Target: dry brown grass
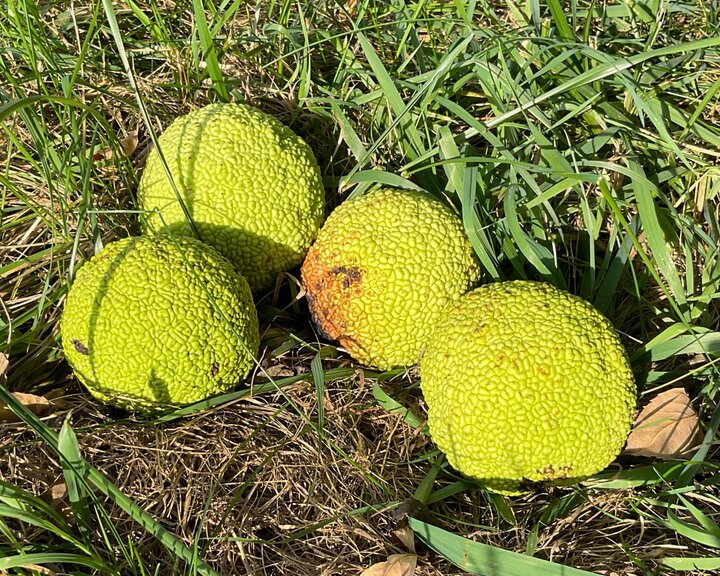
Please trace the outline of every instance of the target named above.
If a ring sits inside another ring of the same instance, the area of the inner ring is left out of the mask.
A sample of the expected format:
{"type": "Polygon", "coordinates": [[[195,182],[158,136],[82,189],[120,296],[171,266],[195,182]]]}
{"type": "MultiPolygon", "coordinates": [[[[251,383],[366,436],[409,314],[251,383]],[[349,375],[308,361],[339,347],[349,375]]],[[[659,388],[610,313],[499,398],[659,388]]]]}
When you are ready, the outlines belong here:
{"type": "MultiPolygon", "coordinates": [[[[405,550],[393,533],[396,526],[391,512],[400,501],[411,496],[429,468],[425,455],[434,449],[428,438],[375,404],[372,393],[372,381],[358,372],[353,378],[329,384],[324,398],[325,422],[321,434],[316,430],[317,399],[312,385],[301,383],[274,394],[240,401],[160,426],[135,420],[120,420],[77,391],[64,397],[64,408],[47,421],[57,427],[70,410],[84,456],[131,498],[190,545],[197,536],[206,559],[222,574],[310,576],[359,573],[370,564],[405,550]],[[357,509],[372,505],[376,510],[357,514],[357,509]]],[[[693,553],[687,541],[669,539],[667,532],[638,521],[629,492],[594,491],[566,515],[539,529],[537,556],[603,574],[631,575],[643,573],[629,560],[627,549],[642,563],[652,565],[666,553],[693,553]]],[[[524,552],[528,535],[548,504],[565,492],[539,493],[511,501],[516,524],[503,520],[481,492],[470,491],[430,506],[431,522],[487,543],[524,552]]],[[[47,447],[33,438],[21,424],[1,424],[0,478],[46,497],[52,487],[63,481],[59,464],[47,447]]],[[[148,566],[161,565],[161,574],[182,574],[164,548],[116,507],[106,502],[109,517],[120,534],[134,539],[148,566]]],[[[462,573],[435,554],[422,549],[418,575],[449,576],[462,573]]],[[[423,411],[415,390],[406,391],[411,382],[405,375],[385,387],[423,411]]],[[[22,536],[32,542],[33,529],[24,526],[22,536]]]]}

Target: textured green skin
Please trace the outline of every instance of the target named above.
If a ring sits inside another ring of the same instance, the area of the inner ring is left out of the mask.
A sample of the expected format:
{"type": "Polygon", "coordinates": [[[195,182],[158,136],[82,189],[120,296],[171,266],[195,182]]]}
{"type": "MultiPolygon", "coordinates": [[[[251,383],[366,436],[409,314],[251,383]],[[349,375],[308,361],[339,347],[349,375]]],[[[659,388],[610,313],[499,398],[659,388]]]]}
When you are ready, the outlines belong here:
{"type": "Polygon", "coordinates": [[[357,361],[383,369],[416,363],[442,311],[448,303],[458,298],[479,280],[480,269],[460,221],[445,205],[425,194],[385,188],[343,203],[331,214],[303,263],[302,276],[312,316],[319,329],[329,337],[338,340],[357,361]]]}
{"type": "Polygon", "coordinates": [[[423,392],[429,411],[429,425],[432,438],[454,468],[499,493],[514,494],[525,492],[539,484],[572,484],[605,468],[621,451],[631,426],[636,399],[635,382],[623,347],[611,323],[586,301],[544,283],[519,281],[487,284],[469,293],[447,310],[432,337],[420,364],[423,392]]]}
{"type": "Polygon", "coordinates": [[[80,268],[68,295],[61,322],[62,344],[66,357],[78,378],[92,394],[103,402],[134,410],[148,410],[164,404],[182,404],[194,402],[235,387],[249,373],[259,346],[258,320],[248,284],[217,251],[195,239],[179,237],[174,240],[161,236],[127,238],[109,244],[89,262],[80,268]]]}
{"type": "MultiPolygon", "coordinates": [[[[315,157],[306,143],[276,119],[252,107],[238,104],[212,104],[176,119],[159,138],[159,144],[175,183],[202,240],[218,249],[245,276],[253,290],[265,289],[274,282],[278,274],[300,264],[324,220],[324,191],[320,173],[315,157]]],[[[194,235],[160,160],[157,150],[153,149],[148,157],[138,190],[140,208],[147,211],[147,226],[153,230],[162,230],[166,224],[176,234],[194,235]]]]}

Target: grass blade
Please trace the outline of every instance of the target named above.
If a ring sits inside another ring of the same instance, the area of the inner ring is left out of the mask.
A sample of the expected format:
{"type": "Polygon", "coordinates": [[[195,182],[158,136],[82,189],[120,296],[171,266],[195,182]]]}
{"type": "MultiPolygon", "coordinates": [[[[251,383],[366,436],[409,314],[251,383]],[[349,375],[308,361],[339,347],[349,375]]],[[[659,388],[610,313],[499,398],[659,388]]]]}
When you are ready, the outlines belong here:
{"type": "MultiPolygon", "coordinates": [[[[196,560],[195,552],[186,547],[184,543],[124,494],[118,488],[96,469],[84,461],[88,481],[106,496],[110,498],[126,513],[150,533],[154,535],[162,544],[178,557],[190,565],[196,564],[198,572],[204,576],[220,576],[217,572],[204,562],[196,560]]],[[[11,395],[4,386],[0,385],[0,400],[6,404],[54,450],[60,454],[58,442],[58,435],[11,395]]]]}
{"type": "Polygon", "coordinates": [[[720,570],[720,558],[663,558],[662,564],[672,569],[680,571],[691,571],[695,570],[708,571],[713,571],[720,570]]]}
{"type": "Polygon", "coordinates": [[[423,421],[407,408],[392,398],[383,390],[378,382],[375,382],[373,386],[373,394],[379,405],[381,405],[386,411],[400,415],[406,423],[414,429],[418,429],[422,427],[424,432],[427,432],[427,426],[424,426],[423,421]]]}
{"type": "Polygon", "coordinates": [[[497,127],[525,111],[545,101],[549,100],[569,91],[614,75],[642,63],[659,57],[707,49],[720,46],[720,37],[710,37],[657,49],[630,56],[621,60],[620,59],[597,65],[589,70],[571,79],[518,107],[490,120],[485,124],[489,128],[497,127]]]}
{"type": "MultiPolygon", "coordinates": [[[[447,162],[442,165],[448,179],[448,186],[461,201],[463,224],[471,244],[483,266],[494,280],[499,280],[500,276],[497,267],[497,262],[492,245],[484,231],[475,209],[476,204],[477,180],[478,166],[468,166],[467,160],[463,162],[447,162]]],[[[443,159],[450,160],[461,158],[461,153],[448,126],[443,126],[438,130],[440,150],[443,159]]]]}
{"type": "Polygon", "coordinates": [[[86,556],[69,553],[31,553],[29,554],[22,554],[0,558],[0,570],[6,570],[14,568],[21,568],[25,567],[30,568],[36,565],[41,565],[62,563],[79,565],[94,569],[99,571],[103,574],[119,574],[115,571],[108,571],[107,567],[102,561],[86,556]]]}
{"type": "Polygon", "coordinates": [[[69,415],[64,421],[58,436],[58,449],[62,457],[61,464],[69,498],[81,535],[87,542],[90,532],[90,513],[87,496],[85,489],[85,468],[74,430],[69,425],[69,415]]]}
{"type": "Polygon", "coordinates": [[[621,490],[654,485],[660,483],[670,483],[679,477],[684,465],[676,462],[665,462],[651,465],[625,469],[620,471],[612,471],[598,474],[582,483],[586,486],[592,488],[612,490],[621,490]]]}
{"type": "Polygon", "coordinates": [[[633,160],[628,160],[628,167],[631,174],[640,176],[632,179],[632,184],[637,202],[638,212],[653,258],[668,284],[678,304],[682,305],[686,302],[685,292],[681,282],[679,273],[672,260],[668,246],[668,240],[663,230],[654,197],[658,192],[649,182],[641,166],[633,160]]]}
{"type": "Polygon", "coordinates": [[[565,16],[564,10],[559,1],[560,0],[547,0],[547,5],[550,11],[553,20],[559,33],[559,37],[568,40],[573,40],[574,36],[573,32],[569,25],[565,16]]]}
{"type": "Polygon", "coordinates": [[[397,174],[379,170],[365,170],[354,173],[344,181],[344,185],[348,185],[362,183],[383,184],[387,186],[419,191],[425,191],[421,187],[409,180],[397,174]]]}
{"type": "Polygon", "coordinates": [[[405,151],[409,158],[413,159],[425,151],[419,132],[412,122],[412,117],[402,118],[409,113],[410,109],[403,100],[390,75],[364,33],[358,31],[357,36],[366,58],[374,74],[379,85],[393,112],[400,120],[401,133],[409,142],[411,147],[406,146],[405,151]]]}
{"type": "Polygon", "coordinates": [[[532,264],[545,280],[553,283],[560,288],[566,288],[565,282],[554,263],[552,253],[546,248],[538,243],[522,229],[518,218],[515,197],[515,186],[511,185],[506,193],[504,203],[505,212],[508,229],[515,243],[530,264],[532,264]]]}
{"type": "Polygon", "coordinates": [[[666,521],[657,519],[655,521],[676,532],[682,536],[705,546],[716,548],[720,548],[720,535],[709,532],[702,528],[699,528],[679,518],[671,512],[668,512],[668,518],[666,521]]]}
{"type": "Polygon", "coordinates": [[[212,81],[214,89],[220,99],[224,102],[229,101],[229,97],[222,72],[219,65],[212,38],[205,13],[205,8],[202,0],[193,0],[192,2],[196,25],[201,46],[207,67],[207,71],[208,75],[212,81]]]}
{"type": "Polygon", "coordinates": [[[322,364],[321,352],[318,352],[311,362],[311,371],[314,382],[317,401],[318,423],[320,430],[322,430],[324,426],[324,413],[325,391],[325,377],[322,364]]]}
{"type": "Polygon", "coordinates": [[[520,574],[531,574],[535,576],[591,576],[592,573],[521,554],[470,540],[454,534],[411,517],[409,524],[418,538],[425,544],[466,572],[490,576],[516,576],[520,574]]]}

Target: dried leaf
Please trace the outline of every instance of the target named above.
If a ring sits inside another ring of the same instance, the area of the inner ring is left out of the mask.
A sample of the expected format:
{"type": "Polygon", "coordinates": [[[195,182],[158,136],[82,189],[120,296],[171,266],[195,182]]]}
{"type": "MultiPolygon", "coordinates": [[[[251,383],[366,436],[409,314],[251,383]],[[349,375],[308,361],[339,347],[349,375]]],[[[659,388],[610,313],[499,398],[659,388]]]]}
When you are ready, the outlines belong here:
{"type": "Polygon", "coordinates": [[[51,486],[48,490],[41,494],[40,498],[48,504],[54,509],[59,511],[63,514],[71,508],[67,496],[67,485],[63,482],[57,482],[51,486]]]}
{"type": "Polygon", "coordinates": [[[361,576],[414,576],[417,562],[417,555],[413,554],[397,554],[389,556],[387,561],[378,563],[373,565],[362,572],[361,576]]]}
{"type": "Polygon", "coordinates": [[[394,531],[395,535],[410,552],[415,552],[415,537],[414,532],[408,525],[394,531]]]}
{"type": "MultiPolygon", "coordinates": [[[[138,135],[137,130],[129,133],[127,137],[121,139],[119,143],[122,151],[120,156],[130,156],[136,150],[138,143],[138,135]]],[[[112,159],[116,153],[114,149],[110,147],[106,147],[104,150],[94,153],[93,158],[94,161],[107,160],[112,159]]]]}
{"type": "Polygon", "coordinates": [[[139,140],[137,131],[134,131],[130,133],[129,132],[128,136],[120,141],[121,146],[126,157],[133,154],[137,147],[139,140]]]}
{"type": "Polygon", "coordinates": [[[629,454],[671,459],[679,456],[697,446],[702,440],[697,413],[692,407],[690,398],[683,388],[675,388],[666,391],[653,398],[648,405],[641,410],[636,419],[626,445],[625,452],[629,454]]]}
{"type": "Polygon", "coordinates": [[[68,492],[67,483],[59,481],[40,495],[40,498],[67,520],[71,521],[73,517],[73,512],[72,505],[68,496],[68,492]]]}
{"type": "MultiPolygon", "coordinates": [[[[24,406],[39,417],[47,416],[55,407],[54,403],[44,397],[31,394],[16,392],[11,394],[24,406]]],[[[0,422],[16,422],[20,420],[13,411],[4,404],[0,404],[0,422]]]]}
{"type": "Polygon", "coordinates": [[[276,364],[269,366],[265,369],[265,373],[272,378],[281,378],[293,376],[294,372],[285,366],[281,364],[276,364]]]}
{"type": "Polygon", "coordinates": [[[56,504],[63,500],[67,495],[67,485],[63,482],[52,485],[49,491],[50,502],[56,504]]]}
{"type": "Polygon", "coordinates": [[[6,372],[9,364],[9,360],[8,355],[4,353],[0,353],[0,377],[5,375],[6,372]]]}
{"type": "Polygon", "coordinates": [[[67,395],[67,390],[64,388],[54,388],[46,392],[45,397],[48,400],[57,408],[65,408],[67,403],[66,401],[67,395]]]}

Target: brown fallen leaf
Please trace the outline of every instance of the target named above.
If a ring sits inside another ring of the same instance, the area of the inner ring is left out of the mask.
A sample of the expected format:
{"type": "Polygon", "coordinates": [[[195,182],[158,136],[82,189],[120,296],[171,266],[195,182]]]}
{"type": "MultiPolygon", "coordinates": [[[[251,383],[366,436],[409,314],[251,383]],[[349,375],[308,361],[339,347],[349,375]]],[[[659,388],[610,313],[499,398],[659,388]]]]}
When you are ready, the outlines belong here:
{"type": "Polygon", "coordinates": [[[394,531],[394,534],[406,548],[408,550],[413,553],[416,551],[415,548],[414,533],[412,529],[408,525],[398,529],[394,531]]]}
{"type": "MultiPolygon", "coordinates": [[[[138,144],[138,135],[137,130],[129,133],[127,137],[121,139],[119,143],[121,148],[121,156],[129,156],[133,154],[138,144]]],[[[113,148],[107,147],[101,151],[95,152],[92,157],[94,161],[107,160],[111,159],[115,156],[116,152],[113,148]]]]}
{"type": "MultiPolygon", "coordinates": [[[[16,392],[11,394],[24,406],[39,417],[47,416],[55,407],[54,403],[44,397],[31,394],[16,392]]],[[[20,420],[13,411],[4,404],[0,403],[0,422],[17,422],[20,420]]]]}
{"type": "Polygon", "coordinates": [[[702,437],[697,414],[692,407],[690,398],[683,388],[673,388],[662,393],[651,400],[649,404],[640,411],[634,423],[626,444],[625,453],[629,454],[669,459],[677,458],[695,447],[702,441],[702,437]]]}
{"type": "Polygon", "coordinates": [[[51,504],[56,504],[63,500],[67,495],[67,485],[63,482],[55,484],[50,488],[48,494],[51,504]]]}
{"type": "Polygon", "coordinates": [[[381,562],[373,565],[363,571],[360,576],[414,576],[417,563],[417,555],[413,554],[395,554],[389,556],[387,561],[381,562]]]}
{"type": "Polygon", "coordinates": [[[4,353],[0,353],[0,376],[4,376],[7,370],[9,364],[9,360],[8,355],[4,353]]]}
{"type": "Polygon", "coordinates": [[[67,485],[63,482],[58,482],[50,487],[47,491],[41,494],[40,498],[61,514],[65,519],[70,519],[72,515],[72,509],[67,496],[67,485]]]}

